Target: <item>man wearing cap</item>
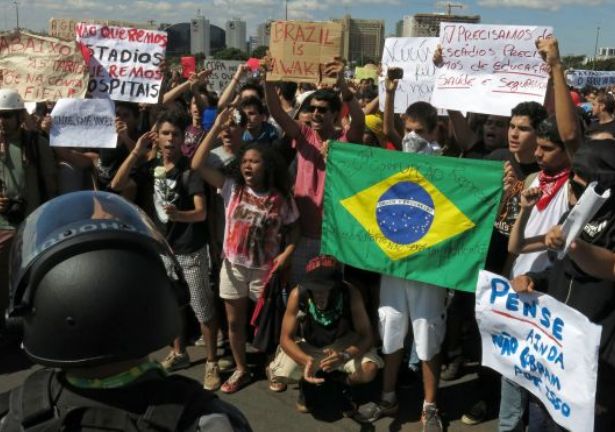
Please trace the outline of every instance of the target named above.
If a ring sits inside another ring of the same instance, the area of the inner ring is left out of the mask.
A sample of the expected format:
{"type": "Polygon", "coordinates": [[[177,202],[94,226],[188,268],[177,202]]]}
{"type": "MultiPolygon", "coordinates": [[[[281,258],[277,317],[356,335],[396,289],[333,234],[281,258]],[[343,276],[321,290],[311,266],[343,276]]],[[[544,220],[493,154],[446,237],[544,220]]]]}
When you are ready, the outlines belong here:
{"type": "MultiPolygon", "coordinates": [[[[27,131],[22,127],[26,114],[23,100],[15,89],[0,89],[0,311],[4,310],[8,303],[8,261],[9,251],[16,228],[26,216],[46,199],[57,193],[56,168],[54,156],[46,140],[42,137],[27,131]]],[[[0,314],[0,329],[2,326],[3,314],[0,314]]]]}
{"type": "Polygon", "coordinates": [[[279,382],[300,382],[301,386],[297,409],[302,412],[309,411],[302,393],[304,383],[321,384],[327,379],[335,377],[337,371],[346,374],[343,381],[347,385],[363,384],[372,381],[383,364],[373,346],[373,335],[366,311],[359,290],[342,280],[341,268],[336,259],[330,256],[319,256],[309,261],[306,267],[306,274],[299,285],[291,291],[283,320],[279,349],[267,372],[279,382]]]}

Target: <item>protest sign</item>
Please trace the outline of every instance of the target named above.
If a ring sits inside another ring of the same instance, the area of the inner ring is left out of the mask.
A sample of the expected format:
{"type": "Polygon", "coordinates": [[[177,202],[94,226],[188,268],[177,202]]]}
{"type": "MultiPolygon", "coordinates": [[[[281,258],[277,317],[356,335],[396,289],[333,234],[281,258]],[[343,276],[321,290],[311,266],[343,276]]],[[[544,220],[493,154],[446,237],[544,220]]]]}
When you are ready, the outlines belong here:
{"type": "Polygon", "coordinates": [[[568,85],[578,88],[582,88],[586,86],[592,86],[598,88],[603,88],[613,86],[615,86],[615,71],[603,71],[581,70],[568,70],[566,73],[566,78],[568,85]]]}
{"type": "Polygon", "coordinates": [[[116,148],[117,136],[115,125],[115,107],[113,101],[108,99],[61,99],[56,104],[51,112],[52,124],[50,132],[50,146],[57,147],[116,148]]]}
{"type": "Polygon", "coordinates": [[[355,67],[354,75],[354,79],[356,80],[371,79],[375,82],[377,81],[378,77],[378,71],[376,68],[372,67],[355,67]]]}
{"type": "Polygon", "coordinates": [[[208,78],[210,90],[214,91],[220,95],[231,81],[239,66],[244,63],[243,61],[229,60],[206,60],[204,63],[205,70],[211,71],[211,75],[208,78]]]}
{"type": "MultiPolygon", "coordinates": [[[[425,37],[404,37],[400,38],[386,38],[382,60],[384,75],[389,67],[403,68],[404,73],[403,77],[399,82],[395,95],[394,113],[404,113],[409,105],[418,101],[430,101],[433,89],[436,68],[433,62],[433,54],[439,42],[439,38],[425,37]]],[[[380,110],[384,112],[385,90],[385,76],[379,78],[379,96],[380,110]]]]}
{"type": "Polygon", "coordinates": [[[330,79],[324,79],[322,75],[324,65],[341,55],[342,24],[330,22],[280,21],[275,21],[271,25],[270,43],[269,47],[273,70],[267,76],[268,81],[276,81],[283,80],[288,81],[317,83],[322,80],[324,82],[334,82],[330,79]]]}
{"type": "Polygon", "coordinates": [[[589,431],[593,430],[598,361],[598,350],[602,327],[592,323],[581,313],[545,294],[537,293],[516,294],[509,282],[502,277],[486,271],[480,271],[476,292],[476,316],[482,339],[482,364],[499,372],[504,376],[527,389],[542,402],[555,422],[568,430],[589,431]]]}
{"type": "Polygon", "coordinates": [[[189,78],[191,74],[196,72],[196,60],[194,56],[184,56],[180,58],[180,59],[182,70],[182,77],[187,78],[189,78]]]}
{"type": "Polygon", "coordinates": [[[551,27],[488,25],[453,23],[440,23],[440,43],[443,49],[444,64],[436,70],[434,88],[431,103],[439,108],[505,116],[510,116],[511,109],[521,102],[534,101],[543,104],[545,97],[549,75],[549,67],[542,59],[535,45],[536,39],[551,37],[552,31],[551,27]]]}
{"type": "Polygon", "coordinates": [[[0,33],[0,87],[15,88],[26,101],[55,101],[61,98],[83,98],[87,90],[88,74],[88,69],[75,42],[67,42],[54,38],[40,36],[23,32],[19,33],[0,33]]]}
{"type": "Polygon", "coordinates": [[[163,76],[160,67],[165,57],[165,51],[167,43],[167,32],[133,28],[117,27],[110,27],[94,24],[78,23],[75,28],[77,40],[81,45],[89,65],[90,75],[88,89],[95,98],[110,98],[114,100],[144,103],[157,103],[160,93],[161,84],[163,76]]]}
{"type": "Polygon", "coordinates": [[[72,18],[56,18],[52,17],[49,21],[49,35],[65,40],[74,41],[75,39],[75,26],[80,22],[85,22],[89,24],[98,24],[108,26],[125,27],[147,29],[154,29],[153,25],[145,23],[138,23],[115,20],[93,19],[82,19],[80,20],[72,18]]]}

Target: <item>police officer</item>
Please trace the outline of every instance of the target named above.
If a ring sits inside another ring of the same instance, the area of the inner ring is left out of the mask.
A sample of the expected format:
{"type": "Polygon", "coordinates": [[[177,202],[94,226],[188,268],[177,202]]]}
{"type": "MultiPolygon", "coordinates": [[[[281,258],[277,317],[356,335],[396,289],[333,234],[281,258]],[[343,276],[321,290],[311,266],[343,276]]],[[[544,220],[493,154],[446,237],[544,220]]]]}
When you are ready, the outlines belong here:
{"type": "Polygon", "coordinates": [[[105,192],[82,191],[64,195],[45,204],[31,214],[17,232],[12,250],[9,322],[20,324],[23,330],[23,348],[32,361],[49,367],[35,372],[27,378],[22,386],[0,396],[0,431],[42,430],[169,431],[251,431],[250,426],[238,410],[217,398],[194,381],[180,376],[167,376],[161,366],[147,357],[150,353],[170,343],[180,333],[180,307],[188,302],[180,267],[176,266],[177,279],[167,276],[161,256],[174,257],[167,244],[144,213],[121,197],[105,192]]]}

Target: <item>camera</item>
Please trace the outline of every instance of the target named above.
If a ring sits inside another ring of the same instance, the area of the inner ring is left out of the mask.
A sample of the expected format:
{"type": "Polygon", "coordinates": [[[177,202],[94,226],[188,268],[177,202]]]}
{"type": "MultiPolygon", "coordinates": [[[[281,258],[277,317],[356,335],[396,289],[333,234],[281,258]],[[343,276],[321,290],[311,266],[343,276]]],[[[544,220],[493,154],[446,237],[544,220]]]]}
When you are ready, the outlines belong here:
{"type": "Polygon", "coordinates": [[[387,71],[387,78],[391,80],[400,79],[404,78],[403,77],[404,73],[403,69],[399,68],[389,68],[387,71]]]}

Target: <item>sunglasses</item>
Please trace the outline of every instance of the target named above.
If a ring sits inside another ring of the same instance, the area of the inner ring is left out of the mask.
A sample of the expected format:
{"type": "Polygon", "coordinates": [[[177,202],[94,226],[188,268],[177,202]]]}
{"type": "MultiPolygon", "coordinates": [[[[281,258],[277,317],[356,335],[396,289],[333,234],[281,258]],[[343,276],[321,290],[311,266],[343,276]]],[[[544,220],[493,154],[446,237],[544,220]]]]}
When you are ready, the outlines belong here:
{"type": "Polygon", "coordinates": [[[314,106],[310,105],[309,108],[309,112],[313,112],[311,113],[317,112],[321,114],[324,114],[328,112],[329,110],[329,108],[328,107],[320,106],[314,106]]]}

